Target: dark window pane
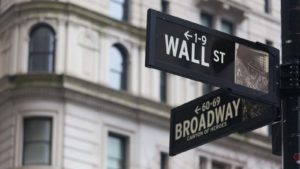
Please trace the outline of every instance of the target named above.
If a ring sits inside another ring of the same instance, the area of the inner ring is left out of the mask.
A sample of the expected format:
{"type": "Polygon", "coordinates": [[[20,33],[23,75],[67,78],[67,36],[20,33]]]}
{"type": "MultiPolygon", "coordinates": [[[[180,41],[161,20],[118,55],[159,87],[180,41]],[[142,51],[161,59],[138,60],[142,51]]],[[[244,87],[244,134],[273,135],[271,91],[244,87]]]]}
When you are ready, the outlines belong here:
{"type": "Polygon", "coordinates": [[[48,141],[48,143],[51,139],[51,121],[46,119],[40,119],[36,118],[38,119],[31,119],[25,120],[24,131],[25,129],[24,140],[25,142],[32,141],[48,141]]]}
{"type": "Polygon", "coordinates": [[[207,169],[207,159],[204,157],[200,157],[200,169],[207,169]]]}
{"type": "Polygon", "coordinates": [[[49,28],[45,27],[40,27],[31,33],[31,42],[32,46],[31,47],[31,51],[40,52],[48,52],[52,50],[54,50],[54,38],[53,34],[49,28]]]}
{"type": "Polygon", "coordinates": [[[212,28],[213,26],[213,19],[211,15],[205,13],[201,13],[201,23],[204,27],[205,26],[209,28],[212,28]]]}
{"type": "Polygon", "coordinates": [[[169,169],[169,159],[167,153],[162,152],[160,155],[160,169],[169,169]]]}
{"type": "Polygon", "coordinates": [[[203,84],[202,87],[203,95],[206,94],[207,94],[213,91],[213,86],[208,84],[203,84]]]}
{"type": "Polygon", "coordinates": [[[23,144],[23,164],[26,165],[50,165],[51,161],[51,157],[52,129],[52,119],[50,118],[39,117],[35,117],[33,118],[26,118],[24,119],[23,144]]]}
{"type": "Polygon", "coordinates": [[[265,13],[270,13],[270,0],[264,0],[264,7],[265,13]]]}
{"type": "Polygon", "coordinates": [[[168,13],[169,9],[169,1],[167,0],[161,0],[161,11],[165,13],[168,13]]]}
{"type": "Polygon", "coordinates": [[[108,147],[107,156],[108,160],[107,167],[109,169],[125,169],[126,163],[126,138],[124,137],[112,134],[109,134],[108,141],[108,147]]]}
{"type": "Polygon", "coordinates": [[[230,169],[230,165],[220,162],[218,162],[214,161],[213,163],[212,161],[212,169],[230,169]]]}
{"type": "Polygon", "coordinates": [[[53,55],[51,53],[37,52],[32,52],[30,56],[29,64],[30,68],[30,71],[35,72],[52,72],[53,68],[53,55]]]}
{"type": "Polygon", "coordinates": [[[53,31],[47,26],[39,26],[35,28],[34,28],[30,34],[29,65],[28,64],[29,70],[29,72],[53,72],[54,70],[54,62],[55,42],[55,35],[53,31]]]}
{"type": "Polygon", "coordinates": [[[34,165],[38,164],[41,165],[46,164],[50,164],[50,146],[46,143],[33,143],[31,144],[26,144],[24,147],[24,165],[34,165]]]}
{"type": "Polygon", "coordinates": [[[233,24],[231,22],[224,20],[222,20],[221,23],[221,31],[222,31],[229,34],[233,34],[234,28],[233,29],[233,24]]]}
{"type": "Polygon", "coordinates": [[[266,44],[270,46],[273,46],[273,42],[269,40],[266,40],[266,44]]]}

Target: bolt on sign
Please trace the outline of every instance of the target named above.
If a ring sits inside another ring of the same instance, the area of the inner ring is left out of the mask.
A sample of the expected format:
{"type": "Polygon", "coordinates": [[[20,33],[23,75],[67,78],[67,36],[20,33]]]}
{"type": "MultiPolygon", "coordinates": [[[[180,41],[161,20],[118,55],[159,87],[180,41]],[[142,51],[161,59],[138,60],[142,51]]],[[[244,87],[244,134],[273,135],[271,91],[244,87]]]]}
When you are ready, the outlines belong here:
{"type": "Polygon", "coordinates": [[[146,54],[146,67],[154,68],[184,77],[203,82],[224,88],[228,88],[237,93],[243,95],[256,99],[274,104],[278,104],[276,85],[276,67],[279,63],[279,52],[277,49],[226,34],[215,30],[209,29],[200,25],[175,17],[150,9],[148,10],[147,31],[146,54]]]}
{"type": "Polygon", "coordinates": [[[223,89],[218,90],[180,106],[171,110],[170,143],[170,148],[169,152],[172,156],[185,151],[226,136],[234,132],[245,131],[263,126],[274,121],[276,117],[275,112],[277,108],[271,105],[243,98],[228,91],[223,89]]]}

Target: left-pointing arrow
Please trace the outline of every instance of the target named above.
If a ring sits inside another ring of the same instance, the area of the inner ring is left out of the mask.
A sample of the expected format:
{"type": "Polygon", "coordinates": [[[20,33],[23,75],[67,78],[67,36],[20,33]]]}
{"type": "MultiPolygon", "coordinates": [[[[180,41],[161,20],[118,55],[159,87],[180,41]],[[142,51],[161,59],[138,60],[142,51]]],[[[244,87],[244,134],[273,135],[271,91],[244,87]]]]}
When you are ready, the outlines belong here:
{"type": "Polygon", "coordinates": [[[199,111],[201,111],[201,106],[199,109],[199,106],[197,106],[194,111],[195,111],[196,114],[199,114],[199,111]]]}
{"type": "Polygon", "coordinates": [[[185,36],[188,41],[190,37],[191,39],[192,37],[193,36],[189,34],[189,31],[187,31],[184,33],[184,37],[185,36]]]}

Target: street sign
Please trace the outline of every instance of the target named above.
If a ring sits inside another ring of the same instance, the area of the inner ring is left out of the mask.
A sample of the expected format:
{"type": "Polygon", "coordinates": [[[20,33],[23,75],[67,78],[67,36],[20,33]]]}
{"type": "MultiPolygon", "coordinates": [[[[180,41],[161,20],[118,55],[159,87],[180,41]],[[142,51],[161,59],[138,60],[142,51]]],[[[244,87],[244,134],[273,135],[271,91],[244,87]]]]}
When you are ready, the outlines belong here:
{"type": "Polygon", "coordinates": [[[276,112],[276,107],[266,104],[244,98],[223,89],[219,89],[206,95],[171,110],[170,142],[169,153],[172,156],[185,151],[196,147],[217,139],[228,135],[234,132],[243,132],[258,128],[273,122],[277,115],[276,112]]]}
{"type": "Polygon", "coordinates": [[[279,50],[259,43],[255,43],[214,30],[206,28],[200,25],[172,16],[150,9],[148,10],[147,29],[146,54],[146,67],[154,68],[174,74],[213,85],[224,88],[228,88],[237,93],[258,100],[278,105],[276,81],[277,83],[276,68],[279,63],[279,50]]]}

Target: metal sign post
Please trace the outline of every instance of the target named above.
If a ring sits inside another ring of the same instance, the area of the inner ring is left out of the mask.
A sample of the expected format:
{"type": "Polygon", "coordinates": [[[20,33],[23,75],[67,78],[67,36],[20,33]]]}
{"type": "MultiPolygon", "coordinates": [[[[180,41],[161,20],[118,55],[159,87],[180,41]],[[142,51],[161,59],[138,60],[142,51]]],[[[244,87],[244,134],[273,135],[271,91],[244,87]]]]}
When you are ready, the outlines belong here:
{"type": "Polygon", "coordinates": [[[283,142],[283,169],[300,169],[300,104],[300,1],[290,0],[281,0],[282,30],[282,60],[283,64],[281,67],[281,86],[283,118],[282,120],[283,142]]]}

